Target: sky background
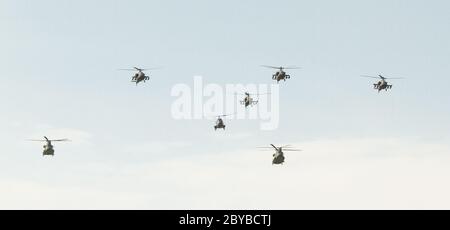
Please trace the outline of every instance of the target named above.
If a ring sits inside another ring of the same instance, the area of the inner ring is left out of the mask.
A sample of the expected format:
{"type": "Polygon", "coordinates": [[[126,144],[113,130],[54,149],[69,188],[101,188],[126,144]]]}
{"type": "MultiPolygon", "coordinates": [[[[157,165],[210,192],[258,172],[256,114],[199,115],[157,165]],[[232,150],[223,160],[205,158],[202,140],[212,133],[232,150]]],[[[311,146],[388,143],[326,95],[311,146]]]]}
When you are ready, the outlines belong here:
{"type": "Polygon", "coordinates": [[[177,1],[57,0],[25,1],[0,0],[0,144],[0,209],[449,209],[450,143],[450,93],[448,89],[450,70],[450,3],[446,1],[392,0],[362,1],[353,0],[333,1],[209,1],[205,0],[177,1]],[[228,84],[270,84],[273,71],[259,65],[298,65],[303,69],[290,71],[291,79],[280,85],[280,124],[277,130],[261,131],[258,120],[227,120],[227,131],[213,132],[214,120],[173,120],[170,107],[176,98],[170,96],[171,87],[180,83],[193,85],[193,76],[202,75],[205,83],[228,84]],[[291,144],[304,151],[286,153],[286,164],[280,167],[271,165],[271,152],[259,151],[256,147],[271,144],[291,144]],[[130,80],[132,73],[116,70],[133,66],[146,67],[161,66],[165,67],[150,73],[151,81],[136,87],[130,80]],[[55,144],[56,156],[42,157],[42,144],[24,141],[39,138],[45,135],[54,138],[70,138],[72,142],[55,144]],[[364,74],[407,78],[390,82],[394,85],[391,91],[378,93],[371,86],[377,80],[358,77],[364,74]]]}

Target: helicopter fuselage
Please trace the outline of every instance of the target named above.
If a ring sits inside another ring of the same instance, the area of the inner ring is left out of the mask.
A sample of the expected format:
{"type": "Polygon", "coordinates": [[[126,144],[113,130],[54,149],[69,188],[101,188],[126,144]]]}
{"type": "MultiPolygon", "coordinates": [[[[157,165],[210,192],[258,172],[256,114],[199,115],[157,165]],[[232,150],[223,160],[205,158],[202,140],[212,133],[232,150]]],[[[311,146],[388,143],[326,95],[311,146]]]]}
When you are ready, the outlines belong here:
{"type": "Polygon", "coordinates": [[[215,130],[220,129],[224,129],[225,131],[225,127],[226,127],[222,119],[220,117],[217,121],[215,127],[214,125],[215,130]]]}
{"type": "Polygon", "coordinates": [[[54,148],[53,146],[50,142],[43,146],[44,149],[43,152],[44,157],[46,155],[48,155],[53,156],[55,151],[54,152],[54,148]]]}
{"type": "Polygon", "coordinates": [[[144,74],[146,73],[144,73],[140,71],[141,72],[136,73],[132,78],[132,82],[136,82],[136,86],[139,82],[143,82],[141,81],[146,82],[144,81],[149,80],[149,77],[144,74]]]}
{"type": "Polygon", "coordinates": [[[283,164],[285,160],[284,153],[280,150],[279,150],[274,154],[273,155],[273,159],[272,164],[283,164]]]}
{"type": "Polygon", "coordinates": [[[282,70],[280,70],[278,71],[274,74],[273,75],[272,79],[277,81],[277,83],[282,80],[287,81],[285,80],[290,78],[290,75],[286,74],[287,73],[282,70]]]}
{"type": "Polygon", "coordinates": [[[387,90],[392,88],[392,85],[390,85],[384,80],[380,80],[378,83],[374,84],[374,89],[377,89],[379,93],[382,90],[386,90],[387,92],[387,90]]]}
{"type": "Polygon", "coordinates": [[[252,99],[249,95],[247,95],[242,102],[243,105],[244,103],[245,107],[249,107],[247,106],[252,105],[255,103],[256,105],[256,101],[253,101],[253,97],[252,99]]]}

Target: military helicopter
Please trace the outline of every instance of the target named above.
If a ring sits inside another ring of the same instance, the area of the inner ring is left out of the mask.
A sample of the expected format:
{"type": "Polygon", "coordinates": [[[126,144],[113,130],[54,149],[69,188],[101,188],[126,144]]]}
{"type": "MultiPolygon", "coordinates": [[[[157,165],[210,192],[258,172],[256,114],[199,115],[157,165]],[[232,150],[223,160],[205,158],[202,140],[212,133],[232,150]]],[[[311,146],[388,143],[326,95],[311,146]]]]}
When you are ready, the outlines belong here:
{"type": "Polygon", "coordinates": [[[44,150],[43,151],[43,156],[47,155],[54,156],[54,152],[55,152],[54,148],[52,144],[52,142],[60,142],[71,141],[67,139],[64,139],[50,140],[45,136],[44,135],[45,140],[28,140],[31,141],[46,142],[46,145],[43,146],[44,150]]]}
{"type": "Polygon", "coordinates": [[[121,69],[119,70],[132,71],[137,71],[132,78],[132,81],[130,82],[135,82],[137,87],[138,83],[143,82],[150,80],[150,77],[146,75],[143,71],[158,69],[160,68],[151,68],[143,69],[135,67],[132,68],[134,69],[121,69]]]}
{"type": "Polygon", "coordinates": [[[272,165],[273,164],[281,165],[285,162],[284,151],[301,151],[303,150],[294,149],[290,146],[292,145],[287,145],[279,147],[274,146],[276,145],[270,144],[273,147],[259,147],[257,148],[268,149],[266,148],[270,149],[274,148],[276,152],[273,155],[272,165]]]}
{"type": "Polygon", "coordinates": [[[380,78],[381,80],[374,84],[374,89],[378,90],[379,93],[382,90],[388,91],[387,90],[392,88],[392,85],[388,84],[389,83],[385,80],[388,79],[404,79],[402,78],[388,78],[381,76],[383,75],[378,75],[378,77],[373,76],[361,75],[361,77],[376,78],[380,78]]]}
{"type": "Polygon", "coordinates": [[[288,69],[299,69],[299,67],[292,66],[290,67],[279,67],[263,65],[261,66],[263,67],[275,69],[279,69],[278,70],[275,74],[272,75],[272,79],[277,81],[277,83],[282,80],[286,81],[286,79],[290,79],[290,75],[289,75],[283,70],[288,69]]]}
{"type": "Polygon", "coordinates": [[[225,129],[226,125],[224,123],[222,118],[220,117],[228,117],[226,116],[235,115],[233,114],[229,114],[225,115],[221,115],[217,116],[216,126],[215,124],[214,128],[215,130],[220,129],[226,130],[225,129]]]}
{"type": "Polygon", "coordinates": [[[244,99],[239,102],[246,107],[246,108],[251,105],[252,106],[257,104],[258,102],[258,100],[254,100],[250,95],[268,95],[266,94],[253,94],[246,92],[245,92],[244,96],[245,95],[244,99]]]}

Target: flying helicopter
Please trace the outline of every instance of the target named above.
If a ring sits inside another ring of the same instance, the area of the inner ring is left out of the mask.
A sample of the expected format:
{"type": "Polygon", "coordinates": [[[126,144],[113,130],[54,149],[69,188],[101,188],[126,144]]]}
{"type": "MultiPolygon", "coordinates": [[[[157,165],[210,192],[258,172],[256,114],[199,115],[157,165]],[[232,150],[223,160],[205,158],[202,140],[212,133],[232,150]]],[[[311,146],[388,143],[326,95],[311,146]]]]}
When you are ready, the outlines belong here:
{"type": "Polygon", "coordinates": [[[254,94],[246,92],[243,94],[245,95],[244,99],[240,101],[241,105],[244,105],[246,108],[251,105],[252,106],[257,104],[258,102],[258,100],[254,100],[250,95],[268,95],[266,94],[254,94]]]}
{"type": "Polygon", "coordinates": [[[151,70],[160,69],[159,67],[157,68],[149,68],[143,69],[135,67],[132,68],[134,69],[121,69],[119,70],[130,71],[138,71],[132,77],[132,78],[131,82],[135,82],[137,87],[138,83],[143,82],[145,83],[146,81],[150,80],[150,77],[145,74],[144,71],[151,70]]]}
{"type": "Polygon", "coordinates": [[[55,153],[54,146],[53,147],[52,142],[60,142],[71,141],[68,139],[62,139],[50,140],[45,136],[44,135],[45,140],[28,140],[31,141],[46,142],[46,144],[42,147],[44,148],[43,152],[43,156],[50,155],[50,156],[54,156],[54,151],[55,153]]]}
{"type": "Polygon", "coordinates": [[[224,123],[222,117],[226,117],[231,115],[235,115],[233,114],[227,114],[225,115],[221,115],[217,116],[216,126],[215,124],[214,128],[215,130],[220,129],[226,130],[225,129],[226,125],[224,123]]]}
{"type": "Polygon", "coordinates": [[[288,69],[301,69],[298,67],[293,66],[287,67],[278,67],[272,66],[262,65],[262,67],[270,68],[274,69],[278,69],[278,71],[272,75],[272,79],[277,81],[277,83],[282,80],[286,81],[286,79],[290,79],[290,75],[289,75],[283,70],[288,69]]]}
{"type": "Polygon", "coordinates": [[[402,78],[388,78],[381,76],[383,75],[378,75],[378,77],[365,75],[361,75],[361,77],[374,78],[378,79],[382,79],[377,82],[378,83],[373,84],[375,90],[376,89],[379,93],[382,90],[388,91],[387,90],[392,88],[392,85],[387,83],[386,79],[404,79],[402,78]]]}
{"type": "Polygon", "coordinates": [[[285,161],[284,152],[287,151],[303,151],[301,150],[292,148],[291,145],[287,145],[279,147],[274,146],[276,145],[270,144],[273,147],[257,147],[259,148],[266,149],[270,149],[274,148],[276,152],[273,155],[272,165],[273,164],[282,165],[285,161]]]}

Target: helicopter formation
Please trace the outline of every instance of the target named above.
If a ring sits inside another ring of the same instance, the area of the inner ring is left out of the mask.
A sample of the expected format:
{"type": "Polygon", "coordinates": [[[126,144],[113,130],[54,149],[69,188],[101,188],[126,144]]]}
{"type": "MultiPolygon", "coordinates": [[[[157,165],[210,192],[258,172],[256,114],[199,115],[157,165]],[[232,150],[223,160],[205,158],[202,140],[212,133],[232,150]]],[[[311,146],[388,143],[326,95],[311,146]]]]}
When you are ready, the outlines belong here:
{"type": "MultiPolygon", "coordinates": [[[[282,165],[285,161],[285,157],[284,153],[289,151],[294,152],[302,151],[303,150],[296,149],[289,145],[282,146],[278,147],[270,143],[271,147],[257,147],[263,149],[270,149],[271,151],[275,150],[272,161],[272,165],[282,165]]],[[[148,68],[144,69],[142,68],[134,67],[131,69],[118,69],[125,71],[138,71],[132,76],[131,81],[137,85],[141,82],[145,83],[145,82],[150,80],[150,76],[146,75],[144,71],[159,69],[160,68],[148,68]]],[[[264,67],[278,70],[272,75],[272,80],[276,80],[278,85],[280,81],[285,81],[291,77],[285,70],[290,69],[301,69],[298,67],[293,66],[285,67],[279,67],[264,65],[261,66],[264,67]]],[[[33,139],[28,141],[43,142],[47,143],[43,147],[43,156],[55,156],[55,149],[51,142],[64,142],[71,141],[68,139],[56,139],[52,140],[44,136],[44,140],[37,140],[33,139]]],[[[385,90],[392,89],[392,85],[387,83],[386,79],[404,79],[402,78],[388,78],[378,74],[378,77],[365,75],[361,75],[361,77],[381,79],[378,82],[373,84],[374,89],[379,91],[385,90]]],[[[266,95],[264,94],[258,94],[246,92],[244,94],[245,96],[240,103],[247,108],[258,104],[258,100],[254,100],[251,96],[266,95]]],[[[221,129],[225,130],[226,126],[222,118],[233,115],[235,114],[224,114],[216,116],[217,119],[214,126],[214,130],[221,129]]]]}

